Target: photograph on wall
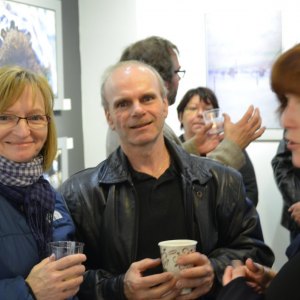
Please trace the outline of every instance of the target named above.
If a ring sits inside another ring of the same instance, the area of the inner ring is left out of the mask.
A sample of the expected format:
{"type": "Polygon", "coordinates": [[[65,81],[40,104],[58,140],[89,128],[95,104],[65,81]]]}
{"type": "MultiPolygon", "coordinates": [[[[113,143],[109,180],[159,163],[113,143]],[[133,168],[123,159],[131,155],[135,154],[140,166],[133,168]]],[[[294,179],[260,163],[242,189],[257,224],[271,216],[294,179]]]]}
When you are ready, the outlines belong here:
{"type": "Polygon", "coordinates": [[[254,14],[249,12],[231,12],[209,13],[205,15],[206,56],[207,58],[207,86],[214,90],[219,100],[221,109],[230,115],[233,121],[239,120],[251,104],[260,109],[263,121],[263,125],[270,129],[276,129],[280,128],[279,118],[277,112],[277,103],[274,95],[270,88],[270,73],[272,64],[275,59],[282,51],[282,27],[281,12],[262,11],[254,14]]]}
{"type": "Polygon", "coordinates": [[[53,10],[28,4],[11,1],[6,1],[0,0],[0,66],[7,65],[19,65],[45,75],[49,82],[53,90],[55,97],[57,97],[58,89],[56,47],[56,26],[55,11],[53,10]]]}

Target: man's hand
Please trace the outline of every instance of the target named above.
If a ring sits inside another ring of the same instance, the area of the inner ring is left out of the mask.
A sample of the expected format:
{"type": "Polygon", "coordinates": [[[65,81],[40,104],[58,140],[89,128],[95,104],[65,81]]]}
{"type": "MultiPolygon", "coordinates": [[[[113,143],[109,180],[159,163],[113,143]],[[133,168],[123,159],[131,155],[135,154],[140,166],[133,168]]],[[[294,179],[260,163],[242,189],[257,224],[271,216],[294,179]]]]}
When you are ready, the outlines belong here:
{"type": "Polygon", "coordinates": [[[185,295],[177,296],[176,299],[180,300],[197,299],[201,296],[207,294],[213,286],[215,276],[213,268],[207,256],[203,255],[198,252],[195,252],[190,254],[180,256],[176,262],[180,265],[187,265],[192,264],[194,267],[181,270],[179,274],[179,278],[176,284],[176,288],[180,290],[184,288],[192,288],[191,293],[185,295]]]}
{"type": "Polygon", "coordinates": [[[255,140],[263,134],[265,130],[265,127],[261,127],[262,121],[258,107],[254,109],[253,105],[251,105],[241,119],[236,123],[232,123],[229,115],[224,113],[224,138],[232,141],[238,145],[241,149],[245,149],[251,142],[255,140]]]}
{"type": "Polygon", "coordinates": [[[300,226],[300,202],[298,202],[294,203],[294,204],[290,206],[288,210],[291,214],[292,219],[300,226]]]}
{"type": "Polygon", "coordinates": [[[83,275],[85,271],[85,267],[81,264],[86,260],[85,254],[74,254],[62,258],[56,261],[54,255],[44,259],[32,269],[26,280],[26,281],[30,286],[38,300],[49,300],[51,299],[62,300],[72,297],[79,291],[79,287],[83,280],[83,275]]]}
{"type": "Polygon", "coordinates": [[[142,273],[146,270],[153,268],[157,266],[161,263],[160,259],[147,259],[132,263],[125,275],[124,282],[124,291],[126,298],[130,300],[147,299],[160,299],[169,300],[174,299],[181,292],[175,288],[176,280],[172,274],[168,272],[143,277],[142,273]]]}

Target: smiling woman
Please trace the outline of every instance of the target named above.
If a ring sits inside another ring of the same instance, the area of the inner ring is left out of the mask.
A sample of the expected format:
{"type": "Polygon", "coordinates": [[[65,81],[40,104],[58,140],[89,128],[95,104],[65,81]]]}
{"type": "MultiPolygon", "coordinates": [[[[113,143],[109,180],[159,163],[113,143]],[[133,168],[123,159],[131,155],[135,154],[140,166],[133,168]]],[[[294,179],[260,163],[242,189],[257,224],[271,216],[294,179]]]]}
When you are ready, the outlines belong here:
{"type": "Polygon", "coordinates": [[[0,68],[0,240],[0,295],[5,295],[9,299],[44,299],[46,294],[49,298],[54,299],[54,295],[60,299],[65,299],[74,296],[83,277],[84,267],[80,265],[85,259],[85,255],[75,255],[71,258],[69,267],[65,268],[63,259],[57,261],[53,258],[48,259],[48,242],[59,239],[66,240],[72,238],[74,231],[74,226],[65,206],[62,198],[50,185],[48,181],[44,179],[43,174],[51,165],[56,153],[56,143],[57,139],[53,115],[53,94],[50,86],[44,77],[17,66],[0,68]],[[76,275],[78,283],[71,287],[66,279],[70,277],[70,267],[77,267],[76,275]],[[53,278],[53,272],[60,272],[61,279],[57,280],[53,278]],[[46,282],[41,286],[40,281],[46,282]],[[53,287],[48,291],[48,286],[53,287]]]}

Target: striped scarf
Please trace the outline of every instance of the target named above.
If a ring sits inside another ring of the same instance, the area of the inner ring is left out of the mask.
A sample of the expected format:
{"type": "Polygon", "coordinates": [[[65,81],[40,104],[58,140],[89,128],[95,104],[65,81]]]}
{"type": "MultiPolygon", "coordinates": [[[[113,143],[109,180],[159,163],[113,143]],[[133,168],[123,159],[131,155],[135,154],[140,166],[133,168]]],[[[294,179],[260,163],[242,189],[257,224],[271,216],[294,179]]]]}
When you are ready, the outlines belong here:
{"type": "Polygon", "coordinates": [[[55,192],[47,180],[42,177],[43,170],[42,166],[43,158],[40,156],[29,162],[16,163],[0,156],[0,194],[5,198],[24,215],[32,233],[37,243],[39,255],[41,259],[47,256],[47,243],[52,240],[52,230],[53,216],[55,201],[55,192]]]}

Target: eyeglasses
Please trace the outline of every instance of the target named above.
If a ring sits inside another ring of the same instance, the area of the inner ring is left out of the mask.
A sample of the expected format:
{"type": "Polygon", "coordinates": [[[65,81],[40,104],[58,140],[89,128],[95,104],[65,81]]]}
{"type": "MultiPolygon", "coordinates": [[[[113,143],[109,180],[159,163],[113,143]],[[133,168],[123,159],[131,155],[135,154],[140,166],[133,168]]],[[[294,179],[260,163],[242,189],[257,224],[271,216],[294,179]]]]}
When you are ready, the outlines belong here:
{"type": "Polygon", "coordinates": [[[32,115],[25,117],[21,117],[14,115],[4,114],[6,115],[0,115],[0,127],[12,128],[13,127],[17,125],[21,119],[27,120],[26,121],[28,125],[31,129],[39,129],[45,127],[49,123],[51,119],[49,116],[45,115],[32,115]]]}
{"type": "Polygon", "coordinates": [[[205,111],[212,109],[213,108],[207,108],[203,109],[203,107],[199,106],[187,106],[184,108],[184,112],[185,111],[191,114],[195,114],[199,112],[199,110],[202,114],[205,111]]]}
{"type": "Polygon", "coordinates": [[[186,71],[184,70],[183,70],[177,69],[179,70],[175,70],[174,73],[178,75],[180,78],[181,80],[185,75],[186,71]]]}

